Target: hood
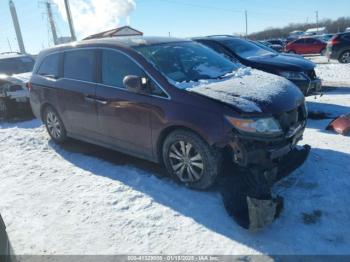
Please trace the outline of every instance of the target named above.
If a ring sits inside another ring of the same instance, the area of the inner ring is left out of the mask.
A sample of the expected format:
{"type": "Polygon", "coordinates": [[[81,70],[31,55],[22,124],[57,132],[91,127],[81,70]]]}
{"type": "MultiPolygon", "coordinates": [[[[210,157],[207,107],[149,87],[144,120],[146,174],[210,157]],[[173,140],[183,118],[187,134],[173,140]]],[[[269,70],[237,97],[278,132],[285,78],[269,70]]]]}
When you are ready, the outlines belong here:
{"type": "Polygon", "coordinates": [[[201,95],[217,100],[229,105],[235,109],[243,113],[251,113],[274,114],[292,110],[304,102],[304,97],[300,90],[292,83],[284,78],[257,70],[248,68],[240,68],[239,70],[228,76],[223,79],[217,80],[201,80],[197,82],[183,83],[176,83],[175,85],[179,88],[185,89],[190,92],[194,92],[201,95]]]}
{"type": "Polygon", "coordinates": [[[271,56],[265,56],[251,57],[247,59],[249,62],[253,63],[257,66],[263,67],[270,66],[274,68],[275,70],[296,71],[309,71],[314,69],[316,65],[312,62],[299,56],[284,54],[277,54],[279,55],[271,56]]]}

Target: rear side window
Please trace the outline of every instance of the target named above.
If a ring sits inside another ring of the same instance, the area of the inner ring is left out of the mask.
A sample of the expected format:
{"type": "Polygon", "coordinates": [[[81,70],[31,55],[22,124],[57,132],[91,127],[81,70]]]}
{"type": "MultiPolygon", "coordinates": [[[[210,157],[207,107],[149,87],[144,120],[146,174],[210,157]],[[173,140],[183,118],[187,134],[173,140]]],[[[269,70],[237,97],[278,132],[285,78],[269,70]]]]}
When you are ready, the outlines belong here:
{"type": "Polygon", "coordinates": [[[305,43],[305,39],[300,39],[296,41],[293,43],[301,44],[305,43]]]}
{"type": "Polygon", "coordinates": [[[121,53],[115,51],[109,50],[102,50],[102,73],[101,71],[102,78],[102,83],[106,85],[113,86],[121,88],[124,88],[123,79],[128,75],[134,75],[144,77],[145,75],[142,69],[129,58],[125,55],[121,53]]]}
{"type": "Polygon", "coordinates": [[[38,74],[44,76],[49,76],[58,77],[59,75],[59,54],[54,54],[46,57],[43,61],[38,71],[38,74]]]}
{"type": "Polygon", "coordinates": [[[94,50],[81,50],[65,52],[64,57],[64,77],[72,79],[85,81],[92,82],[94,81],[94,68],[95,54],[94,50]]]}

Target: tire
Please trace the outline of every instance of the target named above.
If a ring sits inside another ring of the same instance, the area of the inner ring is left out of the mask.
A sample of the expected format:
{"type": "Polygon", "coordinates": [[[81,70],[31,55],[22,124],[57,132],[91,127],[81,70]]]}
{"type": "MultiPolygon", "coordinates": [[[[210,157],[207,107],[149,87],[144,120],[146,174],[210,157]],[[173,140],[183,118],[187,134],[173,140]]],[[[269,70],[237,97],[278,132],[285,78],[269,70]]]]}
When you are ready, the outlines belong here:
{"type": "Polygon", "coordinates": [[[0,99],[0,119],[7,119],[9,115],[9,110],[8,105],[5,99],[0,99]]]}
{"type": "Polygon", "coordinates": [[[296,54],[296,52],[292,50],[289,50],[288,53],[291,54],[296,54]]]}
{"type": "Polygon", "coordinates": [[[341,63],[350,63],[350,50],[346,50],[348,51],[344,51],[339,57],[338,61],[341,63]]]}
{"type": "Polygon", "coordinates": [[[184,130],[177,130],[168,135],[163,144],[162,150],[163,162],[168,173],[178,182],[185,185],[190,188],[198,190],[204,190],[210,188],[216,181],[216,179],[221,170],[223,157],[221,151],[208,145],[205,141],[193,132],[184,130]]]}
{"type": "Polygon", "coordinates": [[[326,54],[326,49],[322,49],[320,53],[322,55],[320,56],[325,56],[326,54]]]}
{"type": "Polygon", "coordinates": [[[52,139],[55,143],[60,144],[64,143],[67,139],[67,135],[65,127],[59,115],[55,109],[51,106],[47,106],[44,110],[43,118],[47,131],[52,139]]]}

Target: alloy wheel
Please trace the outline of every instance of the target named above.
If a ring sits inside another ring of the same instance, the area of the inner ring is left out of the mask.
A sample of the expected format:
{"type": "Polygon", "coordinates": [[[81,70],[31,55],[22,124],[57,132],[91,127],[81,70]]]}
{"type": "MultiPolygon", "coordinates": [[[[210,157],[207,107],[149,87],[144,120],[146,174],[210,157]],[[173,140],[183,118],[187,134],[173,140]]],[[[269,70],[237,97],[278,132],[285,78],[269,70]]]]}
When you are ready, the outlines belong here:
{"type": "Polygon", "coordinates": [[[49,132],[55,139],[59,139],[61,137],[62,133],[62,129],[59,118],[58,117],[54,112],[50,111],[47,114],[47,120],[46,118],[47,127],[49,132]]]}
{"type": "Polygon", "coordinates": [[[191,143],[184,141],[178,141],[171,146],[169,152],[169,158],[171,166],[174,172],[181,182],[188,183],[192,183],[198,181],[202,178],[204,169],[204,163],[201,154],[197,150],[191,143]]]}
{"type": "Polygon", "coordinates": [[[341,59],[342,63],[350,63],[350,50],[349,52],[345,52],[342,56],[341,59]]]}

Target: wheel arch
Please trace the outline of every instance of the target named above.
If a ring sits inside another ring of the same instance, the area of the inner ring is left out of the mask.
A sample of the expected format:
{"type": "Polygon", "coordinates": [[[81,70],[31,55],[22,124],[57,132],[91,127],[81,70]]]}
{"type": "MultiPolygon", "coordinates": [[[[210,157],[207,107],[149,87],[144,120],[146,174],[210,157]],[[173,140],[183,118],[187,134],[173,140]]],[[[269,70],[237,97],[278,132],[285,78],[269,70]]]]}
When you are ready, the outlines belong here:
{"type": "Polygon", "coordinates": [[[46,108],[51,107],[55,109],[52,104],[48,103],[50,102],[46,102],[42,104],[40,110],[40,117],[43,122],[44,120],[44,113],[46,108]]]}

